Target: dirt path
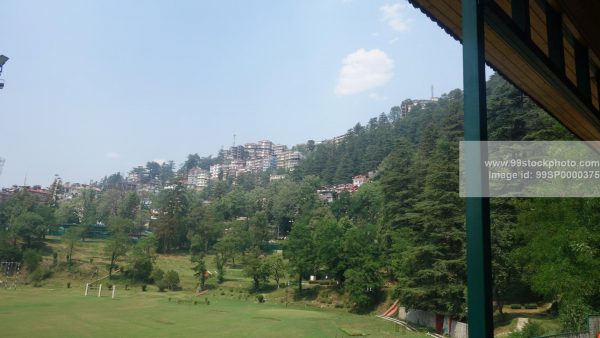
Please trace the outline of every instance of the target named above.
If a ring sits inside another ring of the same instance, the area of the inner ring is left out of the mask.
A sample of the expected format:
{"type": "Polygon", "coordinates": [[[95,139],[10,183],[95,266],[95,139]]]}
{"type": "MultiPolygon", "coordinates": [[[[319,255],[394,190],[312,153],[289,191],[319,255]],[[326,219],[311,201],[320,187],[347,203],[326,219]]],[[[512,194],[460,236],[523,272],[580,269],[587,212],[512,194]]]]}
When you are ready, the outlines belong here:
{"type": "Polygon", "coordinates": [[[516,331],[518,332],[521,331],[528,322],[529,320],[529,318],[523,318],[519,317],[518,319],[517,317],[517,322],[515,330],[516,331]]]}

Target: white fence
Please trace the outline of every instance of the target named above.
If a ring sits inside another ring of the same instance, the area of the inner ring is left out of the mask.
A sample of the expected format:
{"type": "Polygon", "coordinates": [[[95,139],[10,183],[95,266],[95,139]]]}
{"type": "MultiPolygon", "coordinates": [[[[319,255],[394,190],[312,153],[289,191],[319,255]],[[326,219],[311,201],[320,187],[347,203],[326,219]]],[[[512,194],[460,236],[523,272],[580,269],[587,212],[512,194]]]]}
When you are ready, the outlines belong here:
{"type": "Polygon", "coordinates": [[[398,318],[407,322],[423,326],[425,326],[434,330],[438,333],[444,334],[454,338],[468,338],[468,324],[460,322],[448,316],[437,314],[431,312],[420,310],[414,310],[412,309],[408,310],[404,307],[398,307],[398,318]]]}

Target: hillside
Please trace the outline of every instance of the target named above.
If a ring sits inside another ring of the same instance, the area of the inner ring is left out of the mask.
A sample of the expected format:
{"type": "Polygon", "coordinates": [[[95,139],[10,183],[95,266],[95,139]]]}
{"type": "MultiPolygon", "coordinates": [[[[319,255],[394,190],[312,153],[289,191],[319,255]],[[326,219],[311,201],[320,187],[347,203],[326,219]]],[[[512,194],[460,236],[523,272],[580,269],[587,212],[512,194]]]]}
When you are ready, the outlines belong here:
{"type": "MultiPolygon", "coordinates": [[[[86,189],[71,199],[42,201],[23,191],[0,205],[0,251],[3,260],[22,261],[30,272],[29,281],[43,285],[51,273],[62,276],[67,271],[83,281],[92,270],[119,271],[114,280],[125,279],[126,283],[153,284],[159,289],[205,290],[242,288],[244,294],[272,293],[272,297],[281,300],[282,291],[272,289],[288,281],[295,298],[335,309],[337,301],[347,312],[370,313],[396,298],[405,306],[464,320],[467,316],[466,293],[464,201],[458,194],[458,146],[463,137],[462,92],[456,89],[431,103],[413,108],[406,117],[399,117],[397,108],[370,121],[367,126],[355,125],[341,142],[306,146],[307,159],[286,178],[271,180],[268,172],[213,181],[201,191],[186,188],[181,179],[171,180],[159,190],[135,191],[121,185],[107,185],[102,189],[86,189]],[[92,261],[77,258],[82,238],[88,249],[90,226],[105,225],[108,235],[92,261]],[[329,202],[316,192],[327,185],[350,182],[353,176],[371,171],[378,173],[360,186],[334,194],[329,202]],[[45,238],[48,227],[67,226],[60,249],[45,238]],[[326,290],[316,291],[311,279],[321,282],[326,290]],[[206,280],[208,270],[215,276],[206,280]],[[174,283],[176,272],[181,283],[174,283]],[[50,258],[56,253],[56,263],[50,258]]],[[[504,305],[554,303],[548,317],[559,322],[563,330],[579,330],[587,313],[600,309],[599,292],[589,285],[600,285],[600,262],[597,251],[578,248],[598,248],[600,240],[596,219],[600,201],[593,199],[492,199],[493,292],[499,321],[505,320],[504,305]]],[[[491,140],[573,140],[569,132],[496,74],[488,82],[489,132],[491,140]]]]}

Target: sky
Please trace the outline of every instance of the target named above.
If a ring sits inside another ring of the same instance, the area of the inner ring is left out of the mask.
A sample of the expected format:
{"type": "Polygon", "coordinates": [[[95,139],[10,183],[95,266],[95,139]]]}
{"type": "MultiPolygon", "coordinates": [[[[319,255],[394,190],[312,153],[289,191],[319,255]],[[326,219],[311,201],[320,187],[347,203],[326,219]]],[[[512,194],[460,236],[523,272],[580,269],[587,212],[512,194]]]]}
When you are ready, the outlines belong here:
{"type": "Polygon", "coordinates": [[[163,1],[71,0],[44,1],[21,0],[3,2],[0,18],[0,53],[10,57],[1,74],[6,86],[0,92],[0,157],[7,159],[0,177],[0,187],[22,184],[49,186],[57,173],[65,181],[86,183],[116,172],[126,173],[134,167],[150,161],[173,160],[179,166],[191,152],[207,157],[234,144],[242,144],[265,139],[290,146],[312,139],[317,141],[343,134],[358,122],[363,123],[407,99],[430,98],[433,85],[435,97],[462,86],[462,57],[460,44],[419,11],[404,1],[351,0],[163,1]]]}

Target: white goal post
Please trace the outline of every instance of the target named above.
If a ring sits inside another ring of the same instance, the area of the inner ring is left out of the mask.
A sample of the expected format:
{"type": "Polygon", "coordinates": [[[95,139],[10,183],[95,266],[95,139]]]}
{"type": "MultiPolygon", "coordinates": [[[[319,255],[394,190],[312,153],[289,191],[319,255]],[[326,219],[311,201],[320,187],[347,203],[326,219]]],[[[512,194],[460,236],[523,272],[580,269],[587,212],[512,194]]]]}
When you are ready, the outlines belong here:
{"type": "MultiPolygon", "coordinates": [[[[84,296],[88,296],[89,292],[90,291],[95,289],[95,287],[90,283],[86,283],[86,286],[84,296]]],[[[111,298],[114,299],[115,297],[116,287],[117,286],[113,284],[111,288],[108,289],[111,290],[111,298]]],[[[99,284],[97,288],[98,290],[97,297],[101,297],[102,295],[102,284],[99,284]]]]}

